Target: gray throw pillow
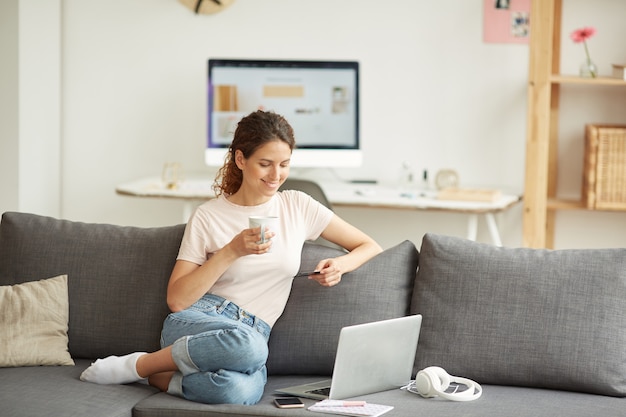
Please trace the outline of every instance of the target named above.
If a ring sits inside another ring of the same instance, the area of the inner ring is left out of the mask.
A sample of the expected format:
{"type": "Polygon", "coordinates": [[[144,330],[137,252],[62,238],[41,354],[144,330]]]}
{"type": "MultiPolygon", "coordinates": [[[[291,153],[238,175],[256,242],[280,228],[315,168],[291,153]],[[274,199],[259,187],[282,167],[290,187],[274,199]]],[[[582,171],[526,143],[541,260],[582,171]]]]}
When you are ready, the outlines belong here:
{"type": "Polygon", "coordinates": [[[184,230],[184,225],[144,228],[76,222],[31,214],[8,212],[3,214],[0,230],[0,285],[11,285],[59,275],[68,275],[69,309],[69,351],[73,358],[99,358],[114,354],[118,355],[134,351],[152,351],[158,349],[162,322],[169,312],[166,302],[166,289],[184,230]]]}
{"type": "Polygon", "coordinates": [[[475,379],[478,383],[538,387],[626,397],[626,249],[552,250],[495,247],[458,238],[426,234],[420,252],[420,264],[410,313],[424,315],[414,372],[431,365],[441,366],[451,374],[475,379]]]}
{"type": "MultiPolygon", "coordinates": [[[[283,314],[273,327],[269,344],[268,372],[275,375],[280,374],[330,375],[332,371],[340,329],[345,326],[404,316],[408,314],[419,254],[413,243],[405,241],[396,246],[386,250],[366,263],[356,270],[344,275],[340,284],[329,288],[320,286],[317,282],[304,278],[295,278],[291,294],[283,314]]],[[[310,270],[322,259],[339,256],[345,253],[336,249],[305,242],[302,253],[301,270],[310,270]]]]}

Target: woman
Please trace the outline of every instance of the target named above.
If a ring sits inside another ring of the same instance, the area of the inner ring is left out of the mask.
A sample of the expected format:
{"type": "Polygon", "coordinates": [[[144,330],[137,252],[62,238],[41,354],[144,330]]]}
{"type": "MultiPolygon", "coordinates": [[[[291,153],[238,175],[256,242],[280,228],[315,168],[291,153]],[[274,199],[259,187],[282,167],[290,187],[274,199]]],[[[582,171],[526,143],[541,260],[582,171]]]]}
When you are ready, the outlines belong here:
{"type": "Polygon", "coordinates": [[[168,284],[167,303],[172,312],[164,322],[161,340],[162,349],[154,353],[137,352],[122,357],[112,356],[96,361],[82,373],[81,380],[103,384],[116,384],[144,381],[166,392],[197,402],[212,403],[254,404],[260,400],[266,381],[267,344],[272,326],[282,313],[290,293],[293,277],[299,269],[302,242],[320,236],[347,249],[347,253],[335,258],[319,260],[316,270],[322,272],[310,277],[323,286],[331,287],[339,283],[343,274],[355,269],[380,252],[380,246],[365,234],[336,216],[333,212],[304,193],[297,191],[277,191],[289,174],[289,163],[295,142],[292,128],[283,117],[272,112],[256,111],[239,121],[224,167],[219,170],[214,188],[218,197],[201,205],[188,222],[177,259],[168,284]],[[260,228],[247,228],[249,216],[279,216],[279,229],[265,231],[266,243],[261,243],[260,228]]]}

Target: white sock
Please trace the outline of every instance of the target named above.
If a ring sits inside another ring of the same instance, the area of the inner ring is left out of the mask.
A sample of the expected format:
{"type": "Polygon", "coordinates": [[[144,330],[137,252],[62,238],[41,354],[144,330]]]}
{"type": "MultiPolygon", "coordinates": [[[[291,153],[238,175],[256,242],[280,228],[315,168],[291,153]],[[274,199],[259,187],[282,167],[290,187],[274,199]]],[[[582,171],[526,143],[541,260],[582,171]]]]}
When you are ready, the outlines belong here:
{"type": "Polygon", "coordinates": [[[139,381],[143,379],[137,374],[136,365],[138,358],[147,353],[143,352],[137,352],[123,356],[110,356],[106,358],[97,360],[81,374],[80,378],[82,381],[91,382],[99,384],[125,384],[139,381]]]}

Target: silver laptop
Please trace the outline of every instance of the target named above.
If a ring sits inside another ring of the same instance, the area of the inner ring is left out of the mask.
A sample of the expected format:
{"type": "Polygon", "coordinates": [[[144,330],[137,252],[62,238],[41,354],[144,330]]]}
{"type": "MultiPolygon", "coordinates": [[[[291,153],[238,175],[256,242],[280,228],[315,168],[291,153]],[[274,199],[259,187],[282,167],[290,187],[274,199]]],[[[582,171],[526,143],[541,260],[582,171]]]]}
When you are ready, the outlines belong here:
{"type": "Polygon", "coordinates": [[[275,390],[276,393],[314,399],[343,399],[398,388],[407,384],[411,378],[422,319],[421,314],[399,318],[345,327],[341,329],[332,377],[332,379],[275,390]]]}

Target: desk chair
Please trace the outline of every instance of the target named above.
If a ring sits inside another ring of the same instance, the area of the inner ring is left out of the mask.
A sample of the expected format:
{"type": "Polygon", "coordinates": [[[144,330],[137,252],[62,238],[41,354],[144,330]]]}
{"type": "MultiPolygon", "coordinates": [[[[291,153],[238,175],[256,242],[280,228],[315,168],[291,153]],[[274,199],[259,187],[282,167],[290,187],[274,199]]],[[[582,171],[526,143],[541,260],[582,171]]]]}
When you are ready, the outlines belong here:
{"type": "MultiPolygon", "coordinates": [[[[325,206],[332,210],[333,210],[331,203],[328,200],[322,188],[314,181],[302,179],[290,179],[288,178],[281,186],[279,190],[298,190],[304,192],[325,206]]],[[[320,237],[313,242],[329,247],[344,250],[341,247],[320,237]]]]}
{"type": "Polygon", "coordinates": [[[297,190],[302,191],[309,195],[316,200],[325,206],[332,210],[332,206],[328,200],[322,188],[316,182],[308,180],[302,179],[292,179],[288,178],[283,184],[280,188],[280,190],[297,190]]]}

